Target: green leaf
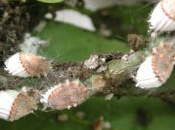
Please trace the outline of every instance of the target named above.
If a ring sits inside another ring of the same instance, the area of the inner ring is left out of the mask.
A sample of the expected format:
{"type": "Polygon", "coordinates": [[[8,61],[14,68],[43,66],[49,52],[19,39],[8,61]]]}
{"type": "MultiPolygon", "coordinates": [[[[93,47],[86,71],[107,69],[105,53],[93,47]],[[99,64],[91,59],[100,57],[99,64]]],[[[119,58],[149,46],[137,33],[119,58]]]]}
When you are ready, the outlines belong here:
{"type": "Polygon", "coordinates": [[[46,3],[56,3],[64,1],[65,0],[36,0],[38,1],[46,3]]]}
{"type": "Polygon", "coordinates": [[[115,52],[119,51],[124,52],[128,52],[129,50],[129,46],[125,43],[119,40],[115,39],[107,39],[97,34],[83,30],[67,24],[56,23],[54,22],[49,22],[44,29],[40,34],[38,34],[41,38],[46,39],[48,39],[50,42],[49,46],[43,48],[42,53],[43,51],[43,55],[52,59],[52,58],[63,61],[79,61],[89,57],[91,55],[89,54],[100,53],[115,52]]]}

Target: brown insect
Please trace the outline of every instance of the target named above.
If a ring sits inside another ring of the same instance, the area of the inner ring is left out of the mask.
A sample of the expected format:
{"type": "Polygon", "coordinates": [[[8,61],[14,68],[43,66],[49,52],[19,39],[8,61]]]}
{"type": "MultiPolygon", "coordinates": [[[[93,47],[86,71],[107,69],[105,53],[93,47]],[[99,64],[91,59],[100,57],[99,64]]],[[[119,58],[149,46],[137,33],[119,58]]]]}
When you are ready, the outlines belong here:
{"type": "Polygon", "coordinates": [[[4,69],[6,70],[11,74],[15,76],[23,77],[36,76],[46,75],[50,68],[50,64],[49,63],[46,59],[46,58],[32,54],[33,53],[24,53],[20,52],[22,53],[17,53],[15,54],[5,61],[6,68],[4,69]]]}
{"type": "Polygon", "coordinates": [[[89,91],[88,87],[85,86],[77,80],[78,81],[74,81],[70,82],[68,81],[65,83],[57,85],[54,87],[50,89],[44,94],[43,95],[43,99],[42,97],[41,102],[46,104],[49,107],[53,109],[56,109],[61,110],[66,108],[70,109],[72,106],[76,107],[77,105],[82,103],[83,102],[87,99],[88,99],[90,95],[90,91],[89,91]]]}

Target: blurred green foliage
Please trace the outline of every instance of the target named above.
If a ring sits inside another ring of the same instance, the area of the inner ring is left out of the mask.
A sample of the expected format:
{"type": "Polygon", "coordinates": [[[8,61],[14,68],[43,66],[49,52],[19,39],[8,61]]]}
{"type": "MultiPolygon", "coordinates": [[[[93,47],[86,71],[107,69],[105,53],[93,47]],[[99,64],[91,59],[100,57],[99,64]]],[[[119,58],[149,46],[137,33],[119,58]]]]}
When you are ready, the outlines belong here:
{"type": "Polygon", "coordinates": [[[113,34],[112,37],[114,37],[124,39],[127,37],[127,34],[132,34],[134,33],[146,36],[148,27],[147,18],[149,17],[149,13],[151,8],[151,5],[150,5],[136,4],[138,5],[126,6],[119,6],[119,4],[116,8],[116,6],[100,10],[95,13],[92,14],[92,16],[95,26],[99,28],[100,27],[102,23],[106,25],[108,29],[110,29],[111,30],[113,34]]]}
{"type": "Polygon", "coordinates": [[[50,42],[49,46],[44,47],[41,53],[47,57],[52,58],[63,61],[79,61],[84,59],[90,56],[90,54],[97,53],[118,52],[116,51],[127,52],[129,51],[129,46],[125,43],[119,40],[115,39],[108,40],[101,36],[97,34],[92,33],[85,30],[82,30],[73,26],[67,24],[63,24],[51,22],[49,22],[43,31],[38,35],[42,38],[48,39],[50,42]]]}

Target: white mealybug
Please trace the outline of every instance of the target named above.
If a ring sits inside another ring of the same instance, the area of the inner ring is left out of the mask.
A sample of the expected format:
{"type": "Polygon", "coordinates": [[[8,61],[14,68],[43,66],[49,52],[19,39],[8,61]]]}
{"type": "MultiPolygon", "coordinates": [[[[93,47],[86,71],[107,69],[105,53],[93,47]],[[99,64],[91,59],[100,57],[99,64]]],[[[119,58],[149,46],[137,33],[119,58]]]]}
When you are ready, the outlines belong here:
{"type": "Polygon", "coordinates": [[[144,88],[148,88],[157,87],[161,86],[162,84],[159,80],[154,72],[152,64],[152,57],[154,56],[150,56],[145,59],[145,60],[140,66],[137,72],[136,79],[137,82],[136,87],[144,88]]]}
{"type": "Polygon", "coordinates": [[[174,16],[175,12],[175,0],[161,0],[154,9],[152,13],[151,14],[150,19],[148,21],[150,24],[150,30],[152,30],[156,32],[162,32],[171,31],[175,30],[175,14],[174,16]]]}
{"type": "Polygon", "coordinates": [[[89,89],[77,80],[75,81],[70,82],[68,81],[64,83],[60,84],[59,84],[47,90],[42,96],[40,100],[41,103],[44,103],[45,106],[50,108],[55,109],[61,110],[66,108],[70,109],[73,105],[75,107],[79,104],[83,102],[88,98],[89,98],[90,94],[90,93],[89,89]]]}
{"type": "Polygon", "coordinates": [[[22,53],[17,53],[13,55],[5,61],[5,66],[6,66],[5,70],[6,70],[12,75],[22,77],[37,76],[46,75],[50,68],[50,64],[49,63],[46,59],[46,58],[32,54],[33,53],[24,53],[20,52],[22,53]]]}
{"type": "Polygon", "coordinates": [[[160,45],[156,48],[151,56],[146,57],[145,61],[141,64],[137,72],[136,79],[136,83],[137,81],[136,87],[139,87],[145,89],[151,88],[158,87],[165,83],[170,76],[173,70],[174,64],[175,50],[173,46],[173,45],[166,43],[160,45]]]}
{"type": "MultiPolygon", "coordinates": [[[[18,119],[28,114],[33,112],[34,108],[35,110],[37,106],[37,100],[34,100],[33,97],[30,97],[30,94],[27,92],[18,91],[14,90],[6,90],[4,91],[0,91],[0,118],[9,121],[13,121],[18,119]]],[[[33,95],[37,98],[35,94],[33,92],[33,95]]]]}

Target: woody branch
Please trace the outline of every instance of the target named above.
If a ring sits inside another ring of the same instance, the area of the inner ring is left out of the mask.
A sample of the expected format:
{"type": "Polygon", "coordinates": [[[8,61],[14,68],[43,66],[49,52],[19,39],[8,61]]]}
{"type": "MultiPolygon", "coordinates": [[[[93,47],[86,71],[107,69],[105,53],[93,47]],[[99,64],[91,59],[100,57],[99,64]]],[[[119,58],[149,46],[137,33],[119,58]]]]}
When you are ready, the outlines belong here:
{"type": "Polygon", "coordinates": [[[35,89],[41,90],[46,89],[53,85],[53,86],[59,83],[63,83],[67,80],[71,81],[78,79],[84,84],[90,87],[94,88],[95,95],[105,96],[109,94],[113,94],[116,96],[137,96],[135,97],[141,96],[158,97],[165,100],[172,101],[174,96],[174,91],[169,91],[167,86],[167,90],[163,92],[158,89],[153,91],[152,89],[146,90],[135,87],[135,82],[133,82],[133,76],[138,66],[143,60],[145,56],[145,51],[138,51],[128,54],[116,53],[108,54],[96,55],[98,54],[93,55],[88,59],[84,62],[76,63],[78,62],[70,62],[64,63],[52,62],[52,70],[48,73],[47,77],[42,77],[38,78],[34,77],[30,78],[20,78],[11,76],[6,73],[0,77],[1,81],[1,88],[8,89],[6,88],[14,89],[18,89],[21,87],[26,86],[31,87],[35,89]]]}

